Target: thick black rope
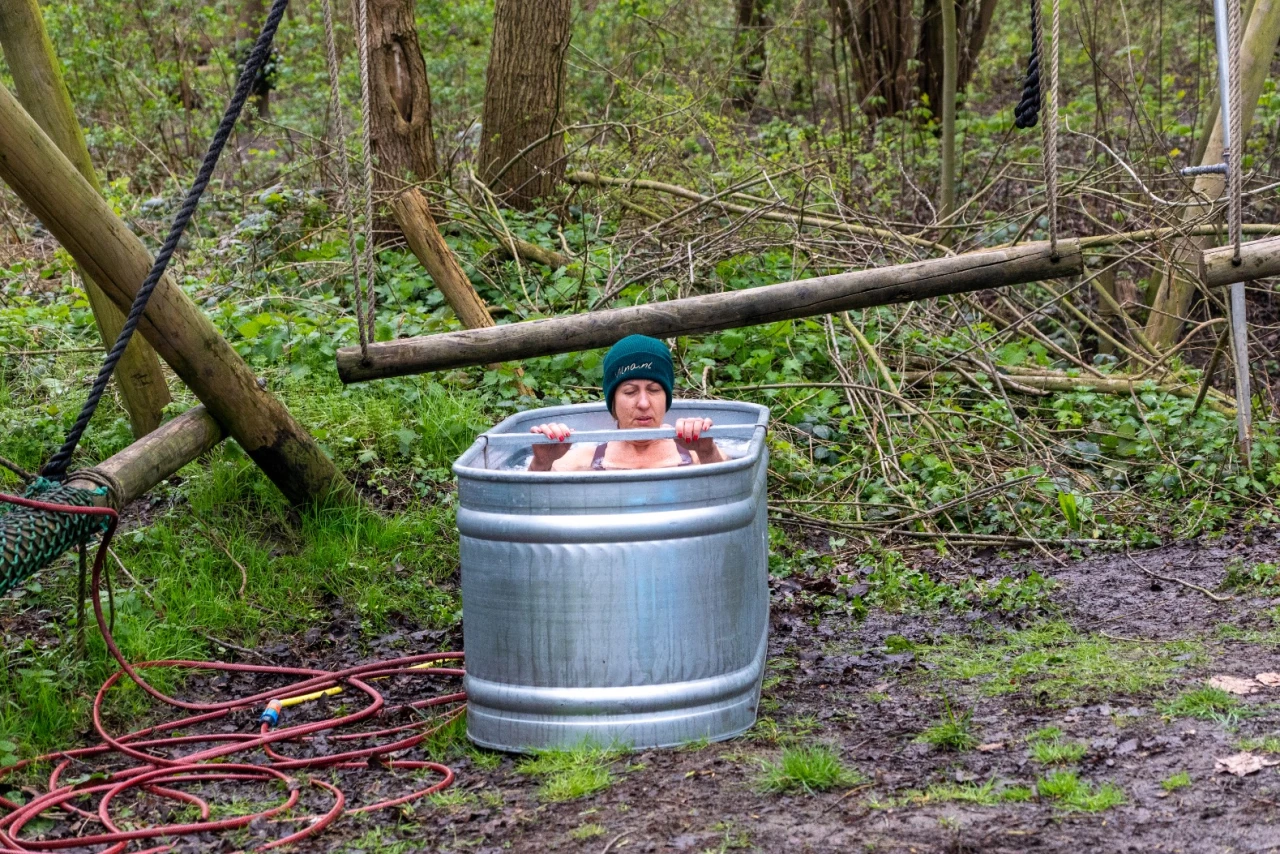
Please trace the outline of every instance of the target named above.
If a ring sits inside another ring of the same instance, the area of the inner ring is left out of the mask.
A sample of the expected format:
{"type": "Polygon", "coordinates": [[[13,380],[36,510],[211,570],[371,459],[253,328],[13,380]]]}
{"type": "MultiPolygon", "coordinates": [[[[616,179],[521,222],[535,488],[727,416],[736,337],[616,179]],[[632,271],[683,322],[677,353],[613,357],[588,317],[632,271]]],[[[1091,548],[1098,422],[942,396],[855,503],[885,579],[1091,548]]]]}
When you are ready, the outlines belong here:
{"type": "Polygon", "coordinates": [[[235,126],[245,102],[253,90],[262,69],[270,56],[273,39],[290,0],[274,0],[261,32],[241,72],[235,91],[205,156],[197,176],[172,224],[165,242],[157,254],[151,271],[138,291],[119,335],[104,361],[82,410],[62,446],[43,468],[42,474],[49,479],[63,480],[72,456],[105,391],[106,387],[144,312],[150,297],[166,270],[172,255],[196,210],[226,143],[235,126]]]}
{"type": "Polygon", "coordinates": [[[1014,110],[1015,126],[1020,129],[1028,129],[1036,126],[1041,105],[1039,9],[1040,0],[1031,0],[1031,47],[1024,84],[1020,100],[1014,110]]]}

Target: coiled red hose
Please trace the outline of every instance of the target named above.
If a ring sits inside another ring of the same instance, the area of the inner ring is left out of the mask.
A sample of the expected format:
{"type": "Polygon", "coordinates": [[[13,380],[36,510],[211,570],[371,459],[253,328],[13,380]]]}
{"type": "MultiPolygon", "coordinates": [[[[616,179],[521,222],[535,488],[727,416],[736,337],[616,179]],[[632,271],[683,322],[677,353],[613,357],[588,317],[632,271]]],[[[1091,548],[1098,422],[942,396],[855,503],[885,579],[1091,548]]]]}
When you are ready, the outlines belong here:
{"type": "MultiPolygon", "coordinates": [[[[238,829],[260,819],[285,816],[298,805],[303,785],[327,793],[333,802],[322,815],[299,817],[307,826],[255,849],[263,851],[316,835],[344,814],[368,812],[398,806],[447,788],[455,780],[453,770],[439,763],[393,757],[418,745],[465,713],[466,694],[458,691],[391,707],[370,681],[395,676],[463,676],[462,667],[422,666],[434,662],[463,661],[462,652],[421,654],[368,663],[339,670],[180,660],[149,661],[134,665],[126,660],[113,638],[102,607],[99,589],[105,556],[119,519],[111,508],[69,506],[0,494],[0,501],[49,512],[105,516],[109,522],[93,562],[91,592],[94,612],[104,643],[121,668],[101,685],[92,704],[92,723],[101,740],[98,745],[41,755],[0,770],[0,778],[40,763],[57,762],[49,778],[47,790],[21,805],[0,797],[0,854],[27,854],[71,848],[96,848],[95,854],[123,854],[132,843],[238,829]],[[341,716],[281,727],[262,722],[258,732],[164,735],[229,716],[232,712],[264,706],[269,700],[301,696],[341,685],[363,693],[368,699],[362,709],[341,716]],[[290,685],[227,701],[207,703],[174,699],[152,686],[138,672],[150,668],[227,671],[296,678],[290,685]],[[369,768],[372,762],[384,768],[433,771],[441,776],[433,785],[398,797],[348,809],[346,796],[336,785],[306,773],[294,778],[289,772],[369,768]],[[102,706],[107,693],[126,675],[153,699],[193,714],[180,719],[117,736],[108,732],[102,720],[102,706]],[[252,814],[212,820],[210,805],[197,795],[173,787],[189,783],[229,782],[283,783],[288,793],[279,804],[252,814]],[[111,802],[131,789],[194,807],[201,813],[199,821],[123,830],[112,817],[111,802]],[[57,839],[29,839],[21,834],[28,824],[56,808],[103,829],[57,839]],[[63,784],[60,778],[73,761],[125,757],[138,763],[82,782],[63,784]],[[404,709],[430,709],[451,707],[424,720],[367,731],[341,731],[348,727],[377,720],[404,709]],[[334,730],[325,740],[343,745],[337,753],[295,759],[280,751],[289,743],[306,743],[334,730]],[[226,761],[231,757],[262,749],[266,762],[226,761]],[[95,797],[97,807],[90,811],[72,802],[95,797]],[[201,745],[205,747],[184,754],[177,751],[201,745]]],[[[136,854],[161,854],[174,847],[169,843],[143,848],[136,854]]]]}

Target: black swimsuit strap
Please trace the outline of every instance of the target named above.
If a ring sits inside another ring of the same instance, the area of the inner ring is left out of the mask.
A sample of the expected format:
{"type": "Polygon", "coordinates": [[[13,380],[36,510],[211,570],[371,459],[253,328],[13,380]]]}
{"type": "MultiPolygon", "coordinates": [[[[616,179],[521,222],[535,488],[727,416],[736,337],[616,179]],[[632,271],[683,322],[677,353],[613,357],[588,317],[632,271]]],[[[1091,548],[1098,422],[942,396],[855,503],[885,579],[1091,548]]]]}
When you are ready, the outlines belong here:
{"type": "MultiPolygon", "coordinates": [[[[604,471],[604,460],[607,450],[608,442],[597,444],[593,456],[590,469],[594,471],[604,471]]],[[[680,460],[679,466],[683,467],[694,464],[691,454],[687,449],[677,441],[676,445],[680,460]]]]}

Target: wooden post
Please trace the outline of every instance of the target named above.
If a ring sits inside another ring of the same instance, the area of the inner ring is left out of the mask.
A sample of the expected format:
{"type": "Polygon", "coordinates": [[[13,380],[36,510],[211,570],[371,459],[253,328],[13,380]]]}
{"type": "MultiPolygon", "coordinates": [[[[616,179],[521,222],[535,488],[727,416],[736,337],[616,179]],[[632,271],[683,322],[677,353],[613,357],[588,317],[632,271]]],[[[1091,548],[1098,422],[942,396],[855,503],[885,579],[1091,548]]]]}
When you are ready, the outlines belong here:
{"type": "MultiPolygon", "coordinates": [[[[165,276],[154,291],[138,328],[207,408],[211,414],[295,505],[328,500],[355,501],[355,492],[309,434],[266,387],[172,278],[165,276]]],[[[6,87],[0,86],[0,175],[120,309],[127,309],[152,265],[152,257],[141,242],[16,101],[6,87]]]]}
{"type": "MultiPolygon", "coordinates": [[[[496,325],[485,303],[477,293],[438,229],[425,196],[416,188],[411,188],[393,199],[391,203],[393,214],[411,250],[426,269],[462,324],[469,329],[492,327],[496,325]]],[[[533,392],[518,378],[517,382],[520,394],[532,397],[533,392]]],[[[522,367],[515,366],[517,378],[525,376],[522,367]]]]}
{"type": "Polygon", "coordinates": [[[345,383],[605,347],[633,333],[662,337],[697,334],[745,326],[891,304],[1078,274],[1083,271],[1083,258],[1077,240],[1059,241],[1057,261],[1053,260],[1047,241],[781,284],[487,328],[370,344],[365,362],[358,347],[344,348],[336,354],[339,376],[345,383]]]}
{"type": "MultiPolygon", "coordinates": [[[[18,97],[32,117],[96,190],[100,190],[88,150],[55,54],[42,20],[37,0],[0,0],[0,44],[13,77],[18,97]]],[[[161,423],[163,409],[171,400],[160,363],[153,348],[144,339],[134,337],[116,368],[115,377],[136,439],[147,434],[161,423]]],[[[81,269],[81,278],[104,345],[110,349],[124,324],[124,313],[111,302],[93,280],[81,269]]]]}
{"type": "Polygon", "coordinates": [[[1205,250],[1200,255],[1200,277],[1205,286],[1218,287],[1280,275],[1280,236],[1241,243],[1241,264],[1234,264],[1234,249],[1231,245],[1205,250]]]}
{"type": "Polygon", "coordinates": [[[90,489],[104,482],[111,485],[110,491],[98,502],[100,506],[110,505],[119,510],[218,444],[225,437],[222,428],[203,406],[196,406],[161,426],[147,436],[87,471],[71,473],[68,485],[90,489]]]}
{"type": "Polygon", "coordinates": [[[439,231],[424,195],[415,187],[391,199],[392,212],[406,239],[411,250],[425,268],[462,324],[470,329],[488,327],[495,325],[486,305],[477,293],[439,231]]]}

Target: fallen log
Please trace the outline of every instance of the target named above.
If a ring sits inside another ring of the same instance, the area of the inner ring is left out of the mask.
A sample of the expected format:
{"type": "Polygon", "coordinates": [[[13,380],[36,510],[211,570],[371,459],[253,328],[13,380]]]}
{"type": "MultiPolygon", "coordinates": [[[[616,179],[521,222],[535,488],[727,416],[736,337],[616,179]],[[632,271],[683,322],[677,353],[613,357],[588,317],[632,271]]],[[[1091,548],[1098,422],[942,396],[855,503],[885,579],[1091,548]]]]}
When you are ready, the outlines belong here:
{"type": "Polygon", "coordinates": [[[365,361],[358,347],[340,349],[337,355],[338,373],[345,383],[607,347],[629,334],[674,337],[878,306],[1073,275],[1083,272],[1083,258],[1077,241],[1069,240],[1058,243],[1058,256],[1053,256],[1047,241],[773,285],[535,321],[371,344],[365,361]]]}
{"type": "MultiPolygon", "coordinates": [[[[167,275],[156,287],[138,328],[217,420],[293,504],[302,505],[328,500],[356,501],[356,493],[310,435],[266,387],[172,278],[167,275]]],[[[0,85],[0,175],[120,309],[127,311],[152,265],[152,257],[142,243],[4,87],[0,85]]]]}
{"type": "Polygon", "coordinates": [[[1229,245],[1202,251],[1200,258],[1200,278],[1207,287],[1218,287],[1280,275],[1280,236],[1241,243],[1240,264],[1234,263],[1234,247],[1229,245]]]}

